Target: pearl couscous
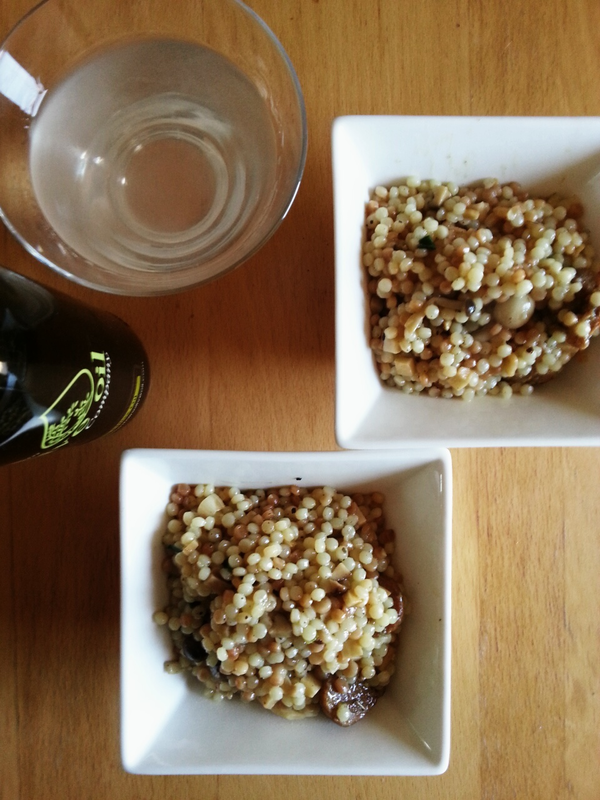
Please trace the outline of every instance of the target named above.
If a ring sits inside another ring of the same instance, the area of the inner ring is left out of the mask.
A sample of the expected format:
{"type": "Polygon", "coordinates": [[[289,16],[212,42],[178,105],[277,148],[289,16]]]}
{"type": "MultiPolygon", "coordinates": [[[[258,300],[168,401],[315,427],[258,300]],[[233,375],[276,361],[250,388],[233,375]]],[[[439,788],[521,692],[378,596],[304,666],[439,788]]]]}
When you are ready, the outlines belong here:
{"type": "Polygon", "coordinates": [[[267,709],[287,718],[311,716],[321,711],[344,727],[363,717],[386,688],[394,669],[395,641],[403,616],[404,607],[400,577],[392,564],[395,533],[386,527],[380,492],[345,494],[327,486],[310,490],[296,486],[247,491],[203,485],[180,484],[173,489],[167,509],[169,519],[163,537],[169,596],[168,606],[154,614],[154,621],[169,628],[177,657],[164,665],[168,672],[186,671],[196,677],[215,700],[240,696],[243,701],[257,701],[267,709]]]}
{"type": "Polygon", "coordinates": [[[366,232],[362,261],[368,275],[371,345],[382,382],[405,392],[471,400],[477,395],[494,394],[509,398],[513,393],[530,394],[534,385],[552,377],[577,353],[587,347],[600,328],[600,268],[581,220],[584,211],[578,199],[554,194],[546,198],[531,197],[515,182],[503,184],[492,178],[464,187],[448,182],[410,178],[393,186],[376,186],[366,209],[366,232]]]}

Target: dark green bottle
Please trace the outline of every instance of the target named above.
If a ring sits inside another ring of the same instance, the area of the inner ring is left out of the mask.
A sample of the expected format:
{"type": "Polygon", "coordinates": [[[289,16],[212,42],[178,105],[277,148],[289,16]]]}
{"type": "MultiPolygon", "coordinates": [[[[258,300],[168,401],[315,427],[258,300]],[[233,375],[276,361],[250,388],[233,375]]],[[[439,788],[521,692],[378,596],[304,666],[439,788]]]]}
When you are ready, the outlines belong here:
{"type": "Polygon", "coordinates": [[[71,444],[87,442],[117,429],[127,422],[140,407],[147,393],[149,377],[147,356],[139,340],[125,323],[113,315],[93,309],[21,276],[0,267],[0,465],[18,461],[53,451],[71,444]]]}

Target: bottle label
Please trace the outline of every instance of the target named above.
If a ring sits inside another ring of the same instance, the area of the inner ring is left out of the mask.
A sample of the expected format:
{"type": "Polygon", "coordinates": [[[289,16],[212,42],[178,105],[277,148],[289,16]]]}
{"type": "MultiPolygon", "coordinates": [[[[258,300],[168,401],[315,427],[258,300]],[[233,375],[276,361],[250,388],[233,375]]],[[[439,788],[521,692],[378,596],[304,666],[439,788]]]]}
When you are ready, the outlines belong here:
{"type": "Polygon", "coordinates": [[[107,352],[90,351],[91,369],[81,369],[63,391],[41,416],[43,431],[41,446],[42,451],[61,447],[92,425],[102,411],[107,399],[111,380],[111,361],[107,352]]]}
{"type": "Polygon", "coordinates": [[[139,372],[136,376],[132,397],[129,405],[123,416],[119,421],[113,430],[116,430],[123,426],[131,417],[137,409],[141,401],[145,380],[143,364],[142,364],[139,372]]]}

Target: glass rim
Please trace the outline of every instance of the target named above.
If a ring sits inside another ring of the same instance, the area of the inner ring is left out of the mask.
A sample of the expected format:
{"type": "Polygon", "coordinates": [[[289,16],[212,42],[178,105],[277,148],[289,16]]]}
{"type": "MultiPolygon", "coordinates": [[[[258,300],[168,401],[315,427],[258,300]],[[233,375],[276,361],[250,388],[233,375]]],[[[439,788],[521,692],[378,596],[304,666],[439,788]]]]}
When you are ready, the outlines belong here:
{"type": "MultiPolygon", "coordinates": [[[[127,287],[116,286],[74,273],[39,252],[15,227],[7,216],[2,204],[0,204],[0,220],[11,234],[30,255],[53,271],[72,282],[100,292],[122,296],[150,297],[174,294],[202,286],[220,278],[236,269],[255,255],[275,233],[288,214],[299,190],[306,163],[308,144],[306,105],[298,76],[289,56],[278,38],[264,20],[242,0],[225,0],[232,5],[236,6],[256,24],[273,44],[289,76],[298,106],[300,121],[300,150],[295,173],[291,181],[291,188],[276,219],[261,238],[245,253],[213,275],[187,281],[182,279],[173,286],[152,288],[151,281],[146,288],[135,285],[127,287]]],[[[16,21],[0,42],[0,55],[6,51],[10,38],[38,11],[48,4],[57,5],[57,0],[40,0],[16,21]]],[[[105,277],[110,281],[110,271],[86,259],[75,251],[71,251],[76,259],[91,265],[98,278],[105,277]]],[[[186,275],[191,276],[203,262],[179,269],[162,273],[164,277],[178,275],[182,278],[186,275]]],[[[162,274],[152,270],[146,270],[136,273],[150,279],[162,274]]]]}

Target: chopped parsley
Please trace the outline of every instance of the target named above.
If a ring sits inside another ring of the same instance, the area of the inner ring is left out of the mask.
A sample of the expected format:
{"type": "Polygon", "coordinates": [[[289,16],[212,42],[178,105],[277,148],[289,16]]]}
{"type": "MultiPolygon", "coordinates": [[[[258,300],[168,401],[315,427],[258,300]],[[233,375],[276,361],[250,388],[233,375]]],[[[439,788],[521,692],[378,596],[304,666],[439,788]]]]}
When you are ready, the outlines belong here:
{"type": "Polygon", "coordinates": [[[435,250],[435,244],[432,239],[429,235],[424,235],[419,241],[419,248],[431,251],[435,250]]]}

